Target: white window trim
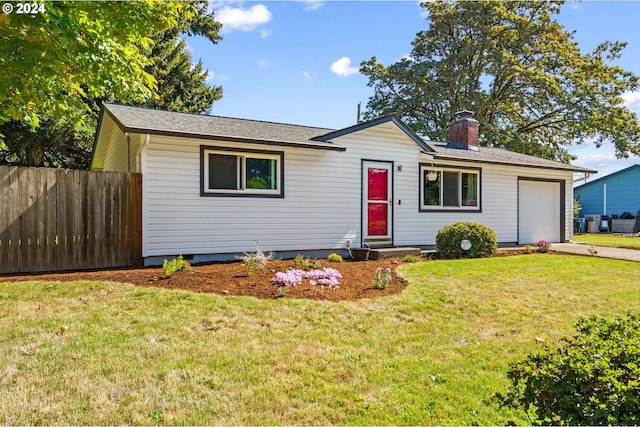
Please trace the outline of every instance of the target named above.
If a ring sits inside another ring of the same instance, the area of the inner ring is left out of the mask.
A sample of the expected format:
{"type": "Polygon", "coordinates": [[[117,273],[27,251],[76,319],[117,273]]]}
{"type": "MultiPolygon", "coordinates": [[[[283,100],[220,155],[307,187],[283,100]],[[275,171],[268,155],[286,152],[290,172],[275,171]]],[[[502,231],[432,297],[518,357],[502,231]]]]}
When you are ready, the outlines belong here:
{"type": "Polygon", "coordinates": [[[283,197],[282,179],[282,172],[284,157],[283,152],[275,152],[244,150],[227,149],[214,147],[202,147],[202,186],[201,190],[203,195],[258,196],[283,197]],[[229,155],[237,157],[237,161],[242,163],[242,167],[237,169],[238,173],[237,179],[239,188],[234,190],[224,189],[214,189],[208,187],[209,179],[209,154],[229,155]],[[275,160],[276,185],[276,189],[246,189],[246,158],[275,160]]]}
{"type": "Polygon", "coordinates": [[[459,168],[443,166],[433,166],[426,164],[420,164],[420,171],[419,179],[420,183],[419,194],[420,211],[466,211],[477,212],[481,211],[481,170],[473,168],[459,168]],[[440,172],[442,177],[442,172],[453,172],[458,173],[458,200],[462,201],[462,173],[473,174],[477,176],[477,184],[476,193],[477,191],[476,206],[471,206],[443,206],[442,203],[444,199],[443,194],[444,188],[441,184],[440,191],[440,201],[441,205],[428,205],[424,204],[424,180],[426,171],[433,171],[440,172]]]}

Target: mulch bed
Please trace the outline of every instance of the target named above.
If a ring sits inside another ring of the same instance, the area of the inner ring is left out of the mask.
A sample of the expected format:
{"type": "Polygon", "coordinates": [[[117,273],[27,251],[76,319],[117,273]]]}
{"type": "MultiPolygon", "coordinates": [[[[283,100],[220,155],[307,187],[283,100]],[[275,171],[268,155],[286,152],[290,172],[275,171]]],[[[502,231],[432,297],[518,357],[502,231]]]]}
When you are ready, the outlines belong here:
{"type": "Polygon", "coordinates": [[[0,282],[32,280],[57,281],[89,280],[96,281],[109,281],[129,283],[139,286],[186,290],[194,292],[211,293],[229,296],[251,296],[264,299],[275,298],[298,298],[334,301],[381,297],[401,292],[406,286],[406,282],[395,274],[395,268],[403,262],[399,259],[381,259],[383,260],[357,262],[346,260],[340,263],[333,263],[322,260],[322,265],[339,271],[343,276],[337,289],[330,289],[326,286],[312,285],[306,279],[299,285],[289,287],[284,293],[278,285],[271,282],[276,272],[294,268],[294,260],[273,260],[262,271],[257,270],[247,277],[241,262],[217,263],[191,266],[188,271],[179,271],[166,278],[164,272],[160,267],[46,274],[18,275],[0,277],[0,282]],[[392,278],[385,289],[375,289],[374,280],[377,268],[391,268],[392,278]]]}

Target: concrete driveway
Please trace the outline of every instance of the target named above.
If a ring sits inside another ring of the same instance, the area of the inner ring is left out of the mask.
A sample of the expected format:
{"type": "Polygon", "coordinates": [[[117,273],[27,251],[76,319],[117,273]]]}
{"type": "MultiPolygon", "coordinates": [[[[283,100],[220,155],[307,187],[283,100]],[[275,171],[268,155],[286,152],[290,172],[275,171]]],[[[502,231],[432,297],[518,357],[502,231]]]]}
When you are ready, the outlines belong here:
{"type": "Polygon", "coordinates": [[[555,243],[551,245],[550,250],[563,253],[592,256],[640,262],[640,250],[627,249],[596,246],[579,243],[555,243]]]}

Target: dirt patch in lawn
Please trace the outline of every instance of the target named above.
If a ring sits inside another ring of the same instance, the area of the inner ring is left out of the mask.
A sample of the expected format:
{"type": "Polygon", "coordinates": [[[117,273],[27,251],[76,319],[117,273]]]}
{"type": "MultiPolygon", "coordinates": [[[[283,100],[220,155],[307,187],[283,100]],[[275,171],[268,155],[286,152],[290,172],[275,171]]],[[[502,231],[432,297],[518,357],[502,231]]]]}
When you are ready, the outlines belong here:
{"type": "Polygon", "coordinates": [[[159,287],[170,289],[181,289],[195,292],[212,293],[224,295],[249,296],[260,298],[297,298],[331,300],[353,300],[361,298],[372,298],[394,294],[402,291],[406,286],[406,282],[395,274],[396,267],[404,262],[398,259],[381,259],[383,260],[356,262],[347,260],[337,264],[321,260],[322,266],[338,270],[342,276],[338,289],[330,289],[326,286],[312,285],[305,278],[300,285],[287,287],[286,291],[280,286],[271,282],[277,272],[294,268],[295,260],[273,260],[262,270],[256,270],[250,276],[246,275],[242,263],[238,262],[195,265],[186,271],[178,271],[170,277],[166,277],[161,267],[98,271],[26,275],[0,277],[0,281],[17,281],[32,280],[55,281],[89,280],[131,283],[138,286],[159,287]],[[391,278],[385,289],[375,289],[374,282],[377,268],[390,268],[392,273],[391,278]]]}

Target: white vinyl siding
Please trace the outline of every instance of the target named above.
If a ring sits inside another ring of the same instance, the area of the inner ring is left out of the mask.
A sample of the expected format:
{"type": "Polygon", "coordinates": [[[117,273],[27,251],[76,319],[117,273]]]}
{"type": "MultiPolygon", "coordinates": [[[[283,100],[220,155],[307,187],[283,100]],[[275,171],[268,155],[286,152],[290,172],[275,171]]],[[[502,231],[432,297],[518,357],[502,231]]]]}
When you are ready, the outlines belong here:
{"type": "Polygon", "coordinates": [[[110,117],[106,115],[103,120],[103,128],[105,129],[104,136],[106,143],[104,145],[103,170],[108,171],[128,172],[128,151],[127,136],[123,133],[120,130],[110,117]]]}
{"type": "MultiPolygon", "coordinates": [[[[442,168],[480,170],[481,211],[420,212],[420,166],[432,162],[419,146],[391,122],[336,138],[332,142],[347,148],[344,152],[286,147],[273,147],[274,151],[282,151],[284,168],[283,180],[284,198],[236,197],[201,197],[201,145],[248,151],[266,149],[261,145],[152,135],[147,145],[141,135],[131,135],[132,144],[143,152],[141,164],[143,175],[143,256],[202,255],[253,251],[259,245],[263,250],[290,251],[344,248],[348,240],[354,248],[362,244],[362,165],[364,160],[393,162],[393,244],[399,246],[412,245],[427,246],[434,245],[437,232],[444,225],[458,221],[479,222],[493,228],[500,243],[515,243],[518,239],[518,177],[526,176],[571,182],[572,172],[489,164],[436,161],[442,168]]],[[[567,210],[566,237],[571,237],[571,191],[568,187],[565,193],[567,210]]],[[[126,147],[126,136],[122,135],[113,142],[126,147]]],[[[116,161],[111,164],[126,165],[126,159],[116,161]]]]}

